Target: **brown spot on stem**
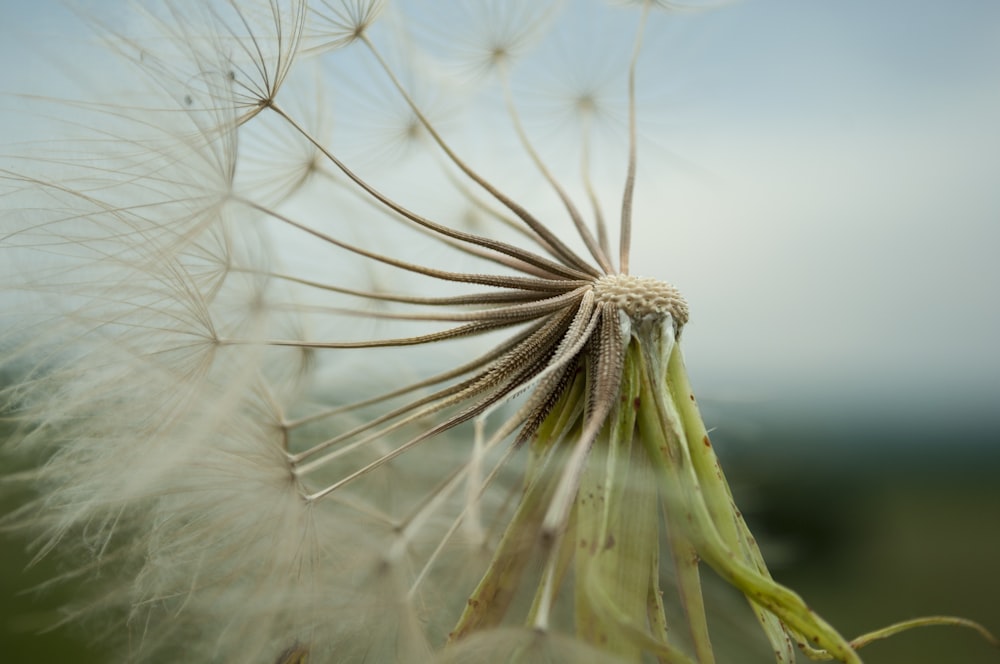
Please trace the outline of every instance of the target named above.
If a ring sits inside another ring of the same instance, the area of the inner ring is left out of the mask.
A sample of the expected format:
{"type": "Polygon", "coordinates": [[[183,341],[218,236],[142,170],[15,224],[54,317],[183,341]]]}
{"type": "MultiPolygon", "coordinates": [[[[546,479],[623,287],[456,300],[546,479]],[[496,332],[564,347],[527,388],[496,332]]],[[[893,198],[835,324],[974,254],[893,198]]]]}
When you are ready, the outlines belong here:
{"type": "Polygon", "coordinates": [[[604,546],[604,550],[608,550],[614,547],[615,543],[615,539],[614,536],[609,534],[606,539],[604,546]]]}
{"type": "Polygon", "coordinates": [[[704,443],[706,447],[711,447],[711,443],[709,438],[707,435],[703,437],[703,443],[704,443]]]}
{"type": "Polygon", "coordinates": [[[637,412],[640,408],[641,400],[638,396],[633,399],[633,409],[637,412]]]}
{"type": "Polygon", "coordinates": [[[309,649],[303,645],[295,644],[281,653],[276,661],[276,664],[306,664],[309,653],[309,649]]]}

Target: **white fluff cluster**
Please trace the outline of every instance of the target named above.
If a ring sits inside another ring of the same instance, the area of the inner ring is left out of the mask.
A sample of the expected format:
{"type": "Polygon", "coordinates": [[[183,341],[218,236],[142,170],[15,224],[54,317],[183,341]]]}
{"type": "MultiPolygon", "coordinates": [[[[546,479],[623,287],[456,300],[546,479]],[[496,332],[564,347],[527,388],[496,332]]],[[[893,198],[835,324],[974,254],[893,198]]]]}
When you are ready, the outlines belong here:
{"type": "MultiPolygon", "coordinates": [[[[391,391],[439,372],[437,359],[481,355],[483,345],[460,340],[445,348],[328,349],[323,339],[368,340],[427,332],[430,323],[398,316],[390,292],[398,289],[413,297],[450,295],[449,287],[367,256],[366,250],[454,270],[479,260],[402,223],[364,187],[371,186],[471,230],[492,223],[498,236],[519,238],[517,229],[430,146],[429,126],[467,143],[464,153],[492,176],[509,177],[519,195],[537,195],[539,176],[493,152],[493,144],[518,145],[519,119],[498,138],[481,135],[481,119],[505,107],[492,78],[501,69],[518,101],[537,99],[542,123],[527,130],[552,135],[558,164],[560,131],[623,133],[624,74],[578,68],[572,77],[520,63],[538,48],[569,49],[566,37],[546,43],[547,30],[575,31],[562,2],[390,3],[377,0],[175,0],[143,3],[132,19],[102,35],[119,62],[106,78],[94,71],[97,99],[57,106],[51,134],[67,137],[30,150],[3,172],[4,212],[0,231],[6,316],[3,337],[4,403],[17,428],[8,450],[44,460],[24,477],[39,496],[6,520],[36,532],[39,556],[61,548],[104,582],[83,613],[125,612],[103,638],[118,645],[127,661],[256,662],[349,662],[496,661],[489,652],[516,661],[611,661],[569,638],[504,627],[436,655],[482,572],[499,535],[494,522],[518,489],[516,462],[481,490],[486,460],[494,458],[468,424],[397,456],[396,442],[432,425],[435,415],[383,426],[345,446],[330,442],[383,416],[373,404],[398,404],[391,391]],[[421,122],[396,88],[403,89],[432,122],[421,122]],[[357,180],[334,167],[334,158],[350,163],[357,180]],[[532,86],[553,93],[529,97],[532,86]]],[[[635,26],[641,11],[587,5],[599,24],[635,26]]],[[[586,44],[581,63],[604,47],[626,65],[632,42],[609,28],[607,44],[586,44]]],[[[568,158],[575,174],[591,148],[585,139],[568,158]]]]}

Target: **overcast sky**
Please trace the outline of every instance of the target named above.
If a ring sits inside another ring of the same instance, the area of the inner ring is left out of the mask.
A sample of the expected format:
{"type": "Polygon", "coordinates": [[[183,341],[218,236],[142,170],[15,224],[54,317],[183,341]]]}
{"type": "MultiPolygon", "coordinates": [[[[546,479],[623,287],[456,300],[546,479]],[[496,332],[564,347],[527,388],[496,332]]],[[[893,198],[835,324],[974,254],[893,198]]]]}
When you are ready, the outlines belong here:
{"type": "MultiPolygon", "coordinates": [[[[665,277],[679,285],[691,303],[692,321],[684,337],[688,360],[698,390],[719,399],[809,402],[834,394],[857,403],[905,403],[924,411],[941,399],[994,411],[1000,402],[1000,308],[996,293],[1000,278],[1000,1],[984,0],[947,3],[930,0],[839,1],[757,0],[678,20],[678,59],[663,65],[677,81],[678,108],[664,120],[671,153],[679,157],[656,191],[641,191],[642,210],[655,210],[659,220],[640,220],[633,272],[665,277]]],[[[74,34],[74,17],[49,0],[0,0],[0,91],[39,86],[42,48],[60,48],[59,33],[74,34]]],[[[31,129],[29,120],[6,122],[2,143],[31,129]]],[[[639,77],[656,75],[648,64],[639,77]]]]}

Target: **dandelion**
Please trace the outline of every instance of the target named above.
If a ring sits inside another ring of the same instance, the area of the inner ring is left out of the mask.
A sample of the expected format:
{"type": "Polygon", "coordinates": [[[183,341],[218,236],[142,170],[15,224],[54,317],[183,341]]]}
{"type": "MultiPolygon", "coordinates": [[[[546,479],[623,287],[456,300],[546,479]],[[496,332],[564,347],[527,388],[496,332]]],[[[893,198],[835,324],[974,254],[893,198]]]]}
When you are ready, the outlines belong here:
{"type": "Polygon", "coordinates": [[[984,629],[960,618],[934,617],[903,623],[849,641],[770,575],[721,471],[688,378],[679,346],[690,308],[676,287],[657,278],[631,275],[630,258],[640,134],[637,101],[644,41],[672,4],[645,2],[612,8],[543,2],[481,2],[446,8],[365,0],[230,1],[152,6],[107,42],[146,84],[130,103],[77,103],[93,133],[77,152],[34,153],[8,172],[2,247],[14,268],[3,274],[19,313],[6,335],[6,369],[17,376],[4,398],[19,429],[10,446],[46,460],[22,476],[40,496],[7,519],[38,531],[38,554],[81,546],[89,561],[80,574],[104,570],[113,582],[80,612],[122,616],[107,637],[124,643],[130,660],[279,662],[714,662],[716,656],[700,574],[705,564],[745,596],[778,662],[794,662],[796,646],[815,658],[859,663],[858,647],[910,627],[941,623],[984,629]],[[528,119],[533,54],[572,10],[631,24],[634,38],[618,55],[621,107],[615,107],[608,70],[595,71],[559,102],[574,119],[573,185],[542,148],[528,119]],[[503,149],[532,175],[515,192],[497,183],[503,168],[495,154],[474,155],[480,117],[503,117],[503,149]],[[594,166],[598,126],[614,130],[622,119],[615,211],[594,166]],[[409,166],[384,163],[388,155],[413,157],[409,166]]]}

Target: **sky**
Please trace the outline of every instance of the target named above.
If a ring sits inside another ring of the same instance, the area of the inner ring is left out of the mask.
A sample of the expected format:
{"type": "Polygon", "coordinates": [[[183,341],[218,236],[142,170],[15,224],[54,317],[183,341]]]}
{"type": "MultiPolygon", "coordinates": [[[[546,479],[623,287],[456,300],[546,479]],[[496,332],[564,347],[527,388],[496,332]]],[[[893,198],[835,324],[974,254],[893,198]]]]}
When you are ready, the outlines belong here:
{"type": "MultiPolygon", "coordinates": [[[[696,388],[711,400],[823,409],[848,406],[894,417],[978,418],[1000,423],[1000,307],[995,292],[1000,282],[1000,3],[990,0],[945,3],[926,0],[807,2],[798,0],[754,0],[678,16],[664,52],[677,54],[640,70],[638,79],[661,75],[671,80],[670,106],[654,125],[673,160],[662,172],[640,171],[639,209],[648,217],[638,221],[633,272],[665,277],[680,287],[692,305],[692,320],[685,332],[684,346],[696,388]]],[[[78,19],[52,0],[0,0],[0,91],[39,89],[59,93],[63,84],[52,78],[51,60],[72,51],[78,19]]],[[[30,135],[35,126],[30,118],[5,116],[0,143],[30,135]]]]}

